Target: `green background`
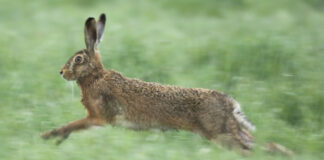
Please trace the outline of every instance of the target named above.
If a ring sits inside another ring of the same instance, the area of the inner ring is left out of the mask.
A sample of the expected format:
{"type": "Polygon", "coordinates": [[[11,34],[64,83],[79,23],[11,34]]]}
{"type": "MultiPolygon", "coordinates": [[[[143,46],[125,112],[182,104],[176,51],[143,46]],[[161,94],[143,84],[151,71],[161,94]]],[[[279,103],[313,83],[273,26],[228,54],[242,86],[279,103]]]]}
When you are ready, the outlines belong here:
{"type": "Polygon", "coordinates": [[[163,0],[104,0],[100,1],[78,0],[33,1],[29,0],[0,0],[0,159],[7,160],[28,159],[32,160],[71,159],[148,160],[245,159],[288,159],[281,155],[271,155],[259,149],[263,144],[273,141],[281,144],[294,151],[296,155],[291,159],[324,159],[324,97],[324,46],[324,1],[318,0],[163,0]],[[249,157],[243,157],[235,152],[220,147],[211,143],[198,135],[183,131],[158,132],[146,131],[137,132],[130,130],[108,126],[101,128],[95,128],[72,134],[69,139],[59,146],[53,141],[44,141],[38,136],[41,132],[58,127],[70,121],[85,117],[85,112],[80,102],[80,91],[76,84],[65,81],[59,76],[60,68],[75,51],[84,48],[83,26],[87,17],[92,16],[98,17],[103,11],[107,16],[107,26],[103,41],[99,47],[102,54],[102,61],[106,68],[117,70],[126,76],[143,80],[187,87],[196,87],[216,89],[233,96],[239,101],[249,119],[256,125],[257,131],[253,133],[256,139],[256,148],[249,157]]]}

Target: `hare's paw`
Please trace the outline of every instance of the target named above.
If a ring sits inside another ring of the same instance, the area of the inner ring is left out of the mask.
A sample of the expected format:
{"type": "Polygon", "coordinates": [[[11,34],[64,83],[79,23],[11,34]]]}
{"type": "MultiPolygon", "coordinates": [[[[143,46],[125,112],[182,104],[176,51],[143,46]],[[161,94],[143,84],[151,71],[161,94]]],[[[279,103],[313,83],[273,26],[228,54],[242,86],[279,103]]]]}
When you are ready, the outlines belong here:
{"type": "Polygon", "coordinates": [[[61,129],[53,129],[53,130],[41,133],[40,135],[43,139],[47,140],[51,138],[57,137],[58,138],[56,142],[56,145],[58,145],[62,143],[63,141],[69,137],[70,132],[65,132],[61,129]]]}
{"type": "Polygon", "coordinates": [[[69,132],[65,129],[62,127],[63,128],[55,129],[45,132],[41,133],[40,135],[43,139],[47,139],[57,137],[65,139],[69,136],[70,132],[69,132]]]}
{"type": "Polygon", "coordinates": [[[65,133],[65,134],[60,135],[58,139],[57,139],[55,144],[58,145],[59,145],[65,140],[69,137],[69,133],[65,133]]]}
{"type": "Polygon", "coordinates": [[[46,140],[52,137],[58,136],[58,130],[56,129],[52,129],[54,130],[44,132],[40,134],[41,137],[46,140]]]}

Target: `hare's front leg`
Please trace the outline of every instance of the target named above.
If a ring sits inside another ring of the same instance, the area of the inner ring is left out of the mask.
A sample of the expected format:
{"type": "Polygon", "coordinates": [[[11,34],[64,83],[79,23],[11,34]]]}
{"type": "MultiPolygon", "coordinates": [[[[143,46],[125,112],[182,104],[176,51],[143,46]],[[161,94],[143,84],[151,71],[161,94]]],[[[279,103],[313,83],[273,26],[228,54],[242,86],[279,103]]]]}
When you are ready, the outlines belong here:
{"type": "Polygon", "coordinates": [[[60,139],[55,143],[59,144],[68,137],[71,132],[79,130],[86,129],[92,126],[96,126],[94,125],[100,126],[104,124],[105,123],[103,120],[91,118],[86,118],[82,119],[71,122],[64,126],[60,128],[54,129],[53,130],[42,133],[41,136],[44,139],[48,139],[54,137],[60,137],[60,139]]]}

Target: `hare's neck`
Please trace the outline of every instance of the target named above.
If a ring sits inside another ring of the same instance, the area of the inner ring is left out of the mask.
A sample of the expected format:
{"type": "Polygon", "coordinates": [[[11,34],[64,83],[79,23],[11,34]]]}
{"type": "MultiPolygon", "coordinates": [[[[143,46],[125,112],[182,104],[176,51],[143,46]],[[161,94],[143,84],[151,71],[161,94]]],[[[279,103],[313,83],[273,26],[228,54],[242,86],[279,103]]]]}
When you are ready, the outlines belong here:
{"type": "Polygon", "coordinates": [[[84,77],[80,78],[77,80],[77,84],[82,88],[80,89],[86,88],[91,86],[97,81],[103,77],[105,71],[103,69],[92,73],[91,73],[88,75],[84,77]]]}

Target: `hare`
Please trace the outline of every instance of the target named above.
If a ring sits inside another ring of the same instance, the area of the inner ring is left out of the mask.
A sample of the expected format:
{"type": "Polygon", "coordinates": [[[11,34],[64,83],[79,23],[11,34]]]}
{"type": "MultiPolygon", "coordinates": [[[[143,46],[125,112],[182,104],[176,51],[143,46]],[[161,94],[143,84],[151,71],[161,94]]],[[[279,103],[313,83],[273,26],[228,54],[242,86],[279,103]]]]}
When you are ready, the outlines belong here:
{"type": "Polygon", "coordinates": [[[41,138],[48,139],[54,137],[58,137],[58,144],[68,137],[72,132],[88,128],[92,126],[102,126],[106,124],[110,124],[114,126],[120,126],[137,130],[157,128],[158,129],[168,129],[185,130],[200,134],[213,142],[219,141],[230,146],[234,145],[247,150],[252,148],[253,144],[253,138],[249,132],[254,130],[255,128],[247,119],[242,112],[239,103],[231,97],[223,93],[213,90],[197,88],[184,88],[147,82],[136,79],[128,78],[113,70],[106,70],[103,66],[97,46],[101,41],[104,32],[106,20],[105,14],[101,14],[98,21],[91,17],[86,20],[84,29],[86,49],[81,50],[75,53],[66,63],[62,68],[60,72],[64,79],[71,81],[76,81],[81,90],[82,103],[88,113],[85,118],[71,122],[64,126],[41,134],[41,138]]]}

